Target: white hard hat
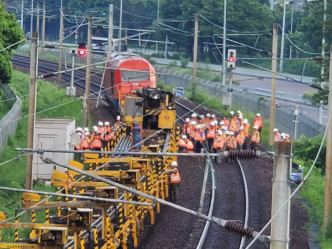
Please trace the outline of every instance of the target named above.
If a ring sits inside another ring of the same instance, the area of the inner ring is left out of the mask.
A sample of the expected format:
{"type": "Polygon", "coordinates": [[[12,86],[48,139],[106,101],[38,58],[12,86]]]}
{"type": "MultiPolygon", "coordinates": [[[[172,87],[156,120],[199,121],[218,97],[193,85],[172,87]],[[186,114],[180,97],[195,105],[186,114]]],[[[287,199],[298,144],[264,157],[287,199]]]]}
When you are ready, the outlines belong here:
{"type": "Polygon", "coordinates": [[[191,117],[196,118],[197,116],[197,114],[193,113],[191,116],[191,117]]]}
{"type": "Polygon", "coordinates": [[[205,115],[200,115],[200,119],[201,117],[203,120],[204,116],[205,115]]]}
{"type": "Polygon", "coordinates": [[[278,129],[276,128],[273,129],[274,132],[278,132],[278,129]]]}
{"type": "Polygon", "coordinates": [[[289,134],[285,134],[285,137],[288,138],[289,138],[289,134]]]}
{"type": "Polygon", "coordinates": [[[103,126],[103,122],[99,121],[98,124],[98,126],[103,126]]]}
{"type": "Polygon", "coordinates": [[[230,135],[230,132],[228,131],[226,131],[226,135],[230,135]]]}
{"type": "Polygon", "coordinates": [[[215,118],[215,114],[212,114],[212,118],[215,118]]]}
{"type": "Polygon", "coordinates": [[[283,138],[285,138],[286,133],[285,135],[285,133],[281,133],[280,136],[283,138]]]}
{"type": "Polygon", "coordinates": [[[117,116],[117,121],[120,121],[120,116],[117,116]]]}
{"type": "Polygon", "coordinates": [[[215,126],[216,125],[218,124],[218,121],[216,120],[213,121],[215,126]]]}
{"type": "Polygon", "coordinates": [[[93,130],[94,132],[98,132],[98,130],[97,126],[93,126],[93,130]]]}
{"type": "Polygon", "coordinates": [[[177,167],[178,165],[176,161],[172,161],[171,164],[172,167],[177,167]]]}
{"type": "Polygon", "coordinates": [[[256,116],[259,117],[260,117],[260,113],[257,113],[256,116]]]}
{"type": "Polygon", "coordinates": [[[190,121],[189,117],[188,119],[187,117],[185,120],[186,123],[189,123],[190,121]]]}
{"type": "Polygon", "coordinates": [[[201,127],[201,125],[197,125],[197,129],[200,129],[201,127]]]}
{"type": "Polygon", "coordinates": [[[245,118],[243,121],[244,124],[247,124],[248,122],[247,118],[246,120],[245,118]]]}
{"type": "Polygon", "coordinates": [[[232,131],[229,132],[230,135],[234,135],[234,132],[232,131]]]}
{"type": "Polygon", "coordinates": [[[187,136],[186,135],[182,135],[182,139],[187,139],[187,136]]]}
{"type": "Polygon", "coordinates": [[[105,126],[109,126],[110,124],[107,120],[105,123],[105,126]]]}
{"type": "Polygon", "coordinates": [[[222,121],[220,121],[220,125],[222,125],[223,127],[224,123],[223,121],[222,121]]]}
{"type": "Polygon", "coordinates": [[[90,132],[86,132],[85,135],[88,136],[90,135],[90,132]]]}
{"type": "Polygon", "coordinates": [[[84,130],[80,127],[77,127],[76,130],[76,132],[82,132],[84,130]]]}
{"type": "Polygon", "coordinates": [[[242,112],[239,110],[237,110],[237,114],[240,114],[242,112]]]}
{"type": "Polygon", "coordinates": [[[240,130],[244,130],[244,127],[242,126],[240,126],[240,130]]]}
{"type": "Polygon", "coordinates": [[[230,115],[234,115],[234,111],[230,111],[230,115]]]}
{"type": "Polygon", "coordinates": [[[211,115],[210,113],[206,113],[208,114],[206,115],[208,118],[212,116],[211,115]]]}
{"type": "Polygon", "coordinates": [[[196,122],[195,121],[191,121],[191,125],[196,125],[196,122]]]}
{"type": "Polygon", "coordinates": [[[84,130],[85,132],[89,132],[89,128],[87,127],[85,127],[84,130]]]}
{"type": "Polygon", "coordinates": [[[226,127],[224,126],[221,127],[222,130],[226,130],[226,127]]]}
{"type": "Polygon", "coordinates": [[[256,129],[257,131],[258,127],[258,126],[255,125],[253,128],[254,129],[256,129]]]}
{"type": "Polygon", "coordinates": [[[222,135],[222,131],[220,130],[218,130],[218,135],[222,135]]]}
{"type": "Polygon", "coordinates": [[[210,122],[210,125],[213,126],[214,126],[214,122],[210,122]]]}

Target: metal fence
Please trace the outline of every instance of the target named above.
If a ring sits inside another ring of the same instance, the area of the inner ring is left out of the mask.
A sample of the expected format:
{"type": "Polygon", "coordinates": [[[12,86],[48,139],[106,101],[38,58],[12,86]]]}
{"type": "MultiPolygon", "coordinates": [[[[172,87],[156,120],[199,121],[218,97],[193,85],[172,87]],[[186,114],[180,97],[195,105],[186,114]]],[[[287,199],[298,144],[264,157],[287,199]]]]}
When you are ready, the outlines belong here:
{"type": "MultiPolygon", "coordinates": [[[[237,90],[235,85],[232,94],[232,105],[239,105],[243,110],[247,110],[255,113],[260,112],[264,118],[270,118],[270,100],[259,95],[248,92],[240,88],[237,90]]],[[[286,107],[281,107],[276,109],[275,116],[275,125],[280,130],[288,134],[292,137],[294,137],[294,123],[295,117],[292,108],[286,107]]],[[[313,137],[324,132],[325,127],[310,117],[303,115],[298,115],[297,120],[297,137],[303,134],[307,137],[313,137]]],[[[158,68],[157,71],[161,73],[157,79],[165,83],[165,85],[171,85],[180,86],[184,88],[192,83],[192,77],[181,73],[171,71],[165,68],[158,68]]],[[[197,81],[197,85],[203,88],[206,93],[216,96],[227,96],[227,88],[221,88],[221,82],[215,82],[199,79],[197,81]]]]}
{"type": "Polygon", "coordinates": [[[22,104],[21,100],[17,97],[8,84],[0,84],[0,91],[3,91],[4,98],[0,101],[6,100],[10,102],[8,103],[11,103],[12,107],[8,113],[0,120],[0,154],[4,149],[7,145],[8,139],[9,136],[15,134],[18,122],[22,115],[22,104]]]}

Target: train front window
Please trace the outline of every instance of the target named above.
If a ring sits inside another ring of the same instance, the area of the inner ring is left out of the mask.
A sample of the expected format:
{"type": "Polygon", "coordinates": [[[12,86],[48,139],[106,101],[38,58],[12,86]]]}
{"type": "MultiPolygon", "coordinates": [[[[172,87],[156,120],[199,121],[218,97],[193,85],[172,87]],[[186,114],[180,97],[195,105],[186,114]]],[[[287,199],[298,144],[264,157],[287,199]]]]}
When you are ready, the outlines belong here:
{"type": "Polygon", "coordinates": [[[150,75],[149,71],[140,71],[126,70],[122,70],[121,73],[121,81],[124,82],[133,82],[146,81],[150,81],[150,75]]]}

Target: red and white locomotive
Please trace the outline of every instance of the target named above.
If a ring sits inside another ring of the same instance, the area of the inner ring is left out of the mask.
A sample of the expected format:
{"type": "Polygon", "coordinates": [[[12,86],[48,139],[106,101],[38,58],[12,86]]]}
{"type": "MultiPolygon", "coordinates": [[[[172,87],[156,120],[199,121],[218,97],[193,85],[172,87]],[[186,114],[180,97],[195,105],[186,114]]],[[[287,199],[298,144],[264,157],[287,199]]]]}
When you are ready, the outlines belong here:
{"type": "Polygon", "coordinates": [[[156,88],[156,77],[155,70],[151,64],[145,59],[135,54],[129,53],[121,53],[119,54],[111,54],[106,63],[106,68],[103,85],[105,90],[106,97],[117,111],[119,110],[119,102],[127,96],[132,94],[132,91],[138,88],[156,88]]]}

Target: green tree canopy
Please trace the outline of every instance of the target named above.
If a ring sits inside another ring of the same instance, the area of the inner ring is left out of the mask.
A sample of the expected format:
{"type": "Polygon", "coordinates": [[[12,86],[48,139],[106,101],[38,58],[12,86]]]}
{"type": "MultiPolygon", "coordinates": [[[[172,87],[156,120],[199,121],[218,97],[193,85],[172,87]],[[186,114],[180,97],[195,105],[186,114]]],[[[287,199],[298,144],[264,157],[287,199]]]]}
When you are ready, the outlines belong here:
{"type": "Polygon", "coordinates": [[[2,3],[0,3],[0,51],[1,49],[0,56],[0,83],[8,83],[10,80],[12,71],[12,67],[11,58],[13,49],[17,48],[18,44],[7,49],[3,49],[23,39],[24,36],[22,31],[17,23],[14,15],[7,12],[4,7],[2,3]]]}

